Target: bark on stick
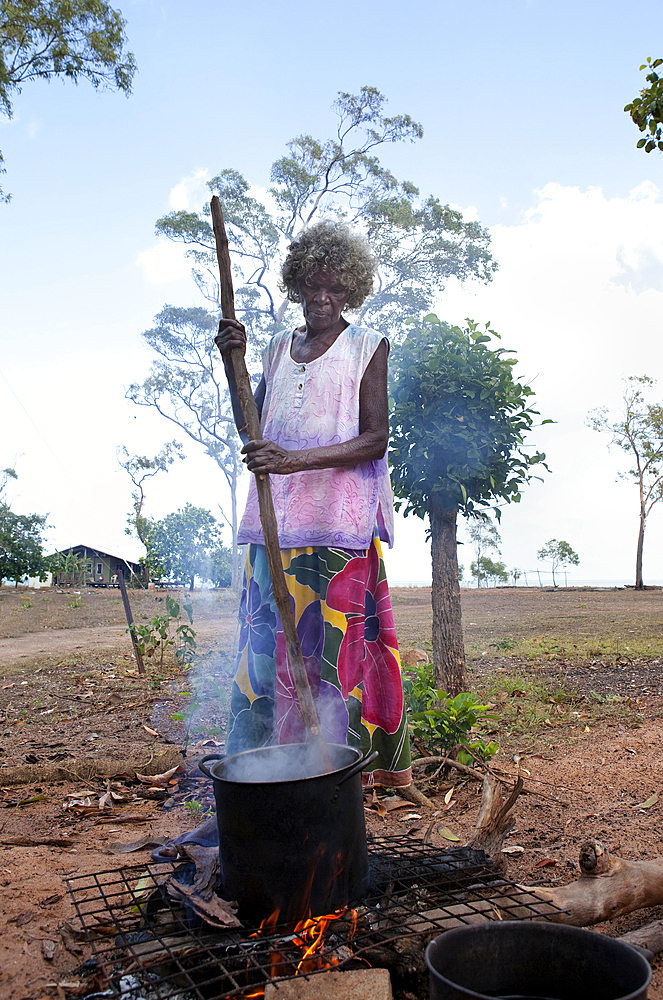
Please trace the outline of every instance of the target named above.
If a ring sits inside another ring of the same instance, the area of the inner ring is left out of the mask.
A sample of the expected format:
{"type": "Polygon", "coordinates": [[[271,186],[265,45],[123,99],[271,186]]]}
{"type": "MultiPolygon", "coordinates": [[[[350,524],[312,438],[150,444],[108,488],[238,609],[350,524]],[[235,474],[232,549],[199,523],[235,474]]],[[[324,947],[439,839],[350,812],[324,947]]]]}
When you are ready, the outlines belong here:
{"type": "MultiPolygon", "coordinates": [[[[310,738],[321,742],[319,722],[303,659],[280,553],[277,524],[273,505],[269,475],[256,476],[260,515],[274,596],[281,620],[288,657],[305,727],[310,738]]],[[[219,198],[215,195],[210,202],[220,276],[221,305],[224,319],[235,319],[234,298],[228,242],[219,198]]],[[[235,377],[241,407],[250,441],[262,438],[259,416],[243,354],[239,348],[231,351],[231,361],[235,377]]],[[[325,761],[331,771],[330,761],[325,761]]]]}

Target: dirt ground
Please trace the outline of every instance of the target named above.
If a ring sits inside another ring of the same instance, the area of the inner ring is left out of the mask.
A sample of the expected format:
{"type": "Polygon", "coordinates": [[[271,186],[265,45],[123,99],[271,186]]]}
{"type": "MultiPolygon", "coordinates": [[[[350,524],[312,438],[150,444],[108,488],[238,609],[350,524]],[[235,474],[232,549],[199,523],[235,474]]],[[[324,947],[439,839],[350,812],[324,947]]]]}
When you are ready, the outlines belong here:
{"type": "MultiPolygon", "coordinates": [[[[0,589],[0,613],[0,994],[8,1000],[85,996],[95,985],[80,969],[90,950],[75,937],[75,915],[65,878],[146,861],[149,847],[126,852],[127,845],[175,836],[198,825],[212,802],[210,784],[196,767],[197,759],[222,747],[233,650],[237,640],[236,603],[228,592],[194,593],[194,620],[203,667],[195,678],[167,658],[164,664],[149,662],[145,676],[138,675],[117,590],[33,591],[0,589]],[[180,763],[186,769],[158,794],[135,774],[157,775],[180,763]]],[[[663,778],[663,591],[501,589],[463,592],[464,625],[471,689],[485,696],[495,711],[496,766],[515,774],[519,767],[542,796],[522,795],[517,804],[517,824],[507,843],[524,849],[509,855],[509,876],[520,882],[562,884],[576,876],[579,844],[594,835],[623,857],[639,859],[663,856],[663,778]],[[656,792],[662,801],[640,808],[656,792]]],[[[433,845],[450,846],[438,831],[445,826],[463,841],[474,829],[481,792],[476,782],[448,774],[424,788],[441,810],[432,832],[433,845]],[[445,811],[444,796],[453,784],[453,794],[445,811]]],[[[430,591],[404,588],[391,592],[401,649],[426,648],[431,628],[430,591]]],[[[368,833],[407,832],[420,839],[432,820],[427,809],[397,809],[382,816],[367,802],[368,833]]],[[[638,912],[597,928],[616,935],[663,916],[663,908],[638,912]]],[[[164,594],[130,593],[135,617],[151,616],[163,610],[164,594]]],[[[663,963],[656,963],[649,997],[663,1000],[663,963]]]]}

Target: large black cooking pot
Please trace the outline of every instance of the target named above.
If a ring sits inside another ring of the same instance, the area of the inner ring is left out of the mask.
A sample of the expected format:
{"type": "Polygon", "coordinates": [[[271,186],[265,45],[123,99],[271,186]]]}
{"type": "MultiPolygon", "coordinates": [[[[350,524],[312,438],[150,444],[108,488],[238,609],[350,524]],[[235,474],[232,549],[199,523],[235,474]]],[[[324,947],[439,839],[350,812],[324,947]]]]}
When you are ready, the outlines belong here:
{"type": "Polygon", "coordinates": [[[455,928],[434,939],[426,948],[426,960],[429,970],[431,1000],[484,1000],[497,997],[518,999],[551,1000],[645,1000],[652,975],[649,964],[642,954],[623,942],[598,933],[560,924],[504,921],[455,928]]]}
{"type": "Polygon", "coordinates": [[[238,901],[240,918],[257,923],[279,910],[279,921],[292,922],[307,916],[334,912],[363,894],[368,873],[368,866],[361,771],[378,753],[363,759],[359,750],[343,745],[328,745],[333,770],[325,774],[316,745],[305,743],[274,746],[250,751],[219,759],[219,755],[206,756],[200,763],[201,770],[213,779],[219,832],[219,851],[225,897],[238,901]],[[217,762],[208,768],[205,763],[212,760],[217,762]]]}

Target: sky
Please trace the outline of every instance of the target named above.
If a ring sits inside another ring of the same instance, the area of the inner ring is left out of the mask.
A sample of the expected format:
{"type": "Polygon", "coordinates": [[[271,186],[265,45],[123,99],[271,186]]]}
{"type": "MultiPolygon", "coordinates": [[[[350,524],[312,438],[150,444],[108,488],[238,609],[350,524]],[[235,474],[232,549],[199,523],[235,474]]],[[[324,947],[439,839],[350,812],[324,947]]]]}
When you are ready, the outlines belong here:
{"type": "MultiPolygon", "coordinates": [[[[566,539],[581,558],[568,581],[633,579],[637,530],[637,488],[617,478],[627,459],[586,424],[588,411],[604,405],[617,415],[626,376],[646,374],[661,380],[663,361],[663,158],[635,149],[639,133],[623,109],[645,83],[640,64],[663,53],[663,10],[654,0],[643,0],[635,19],[618,2],[551,3],[540,0],[474,0],[470,3],[337,0],[333,6],[291,0],[288,6],[247,0],[242,5],[202,0],[188,6],[171,0],[132,0],[121,5],[138,70],[131,97],[60,81],[27,83],[15,97],[13,119],[0,119],[0,144],[8,172],[1,181],[13,200],[0,208],[0,467],[14,466],[20,477],[9,493],[15,511],[49,513],[48,548],[84,543],[139,556],[142,547],[124,534],[132,484],[116,462],[117,445],[149,456],[178,433],[162,416],[125,400],[126,387],[148,375],[151,354],[140,338],[163,305],[204,305],[180,248],[154,235],[154,221],[174,208],[199,209],[208,194],[204,181],[228,166],[240,170],[257,190],[268,187],[270,167],[292,137],[306,132],[324,140],[336,126],[330,107],[337,93],[374,85],[388,97],[391,114],[409,114],[425,128],[422,141],[381,148],[381,163],[489,228],[499,269],[490,285],[449,283],[436,308],[440,317],[455,323],[469,316],[501,333],[501,346],[517,352],[516,376],[531,383],[542,416],[556,422],[534,430],[528,443],[546,452],[551,472],[525,488],[522,501],[501,511],[502,558],[509,569],[546,571],[536,551],[551,538],[566,539]]],[[[146,512],[158,518],[190,502],[220,516],[229,499],[220,473],[195,445],[184,442],[188,458],[152,484],[146,512]]],[[[388,573],[393,582],[430,580],[430,552],[421,520],[398,518],[396,545],[387,555],[388,573]]],[[[663,581],[663,503],[650,516],[645,541],[644,582],[663,581]]],[[[473,556],[465,544],[458,556],[467,569],[473,556]]]]}

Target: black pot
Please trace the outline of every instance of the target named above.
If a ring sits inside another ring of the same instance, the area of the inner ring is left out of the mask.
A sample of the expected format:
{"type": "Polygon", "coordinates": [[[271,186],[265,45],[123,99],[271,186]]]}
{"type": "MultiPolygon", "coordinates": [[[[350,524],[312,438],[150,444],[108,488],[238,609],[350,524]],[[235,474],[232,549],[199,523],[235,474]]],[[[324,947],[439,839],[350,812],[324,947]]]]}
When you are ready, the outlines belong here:
{"type": "Polygon", "coordinates": [[[426,960],[429,970],[431,1000],[485,1000],[497,997],[566,1000],[645,1000],[652,975],[649,964],[643,955],[625,943],[595,932],[559,924],[539,922],[503,921],[455,928],[434,939],[426,948],[426,960]]]}
{"type": "Polygon", "coordinates": [[[362,759],[359,750],[335,743],[328,746],[333,771],[323,774],[316,746],[305,743],[260,748],[220,759],[217,754],[203,758],[199,766],[214,781],[220,859],[225,897],[239,902],[239,918],[257,923],[279,910],[279,921],[289,922],[338,910],[363,894],[368,873],[368,864],[361,773],[364,766],[378,754],[362,759]],[[218,761],[208,769],[204,763],[210,760],[218,761]]]}

